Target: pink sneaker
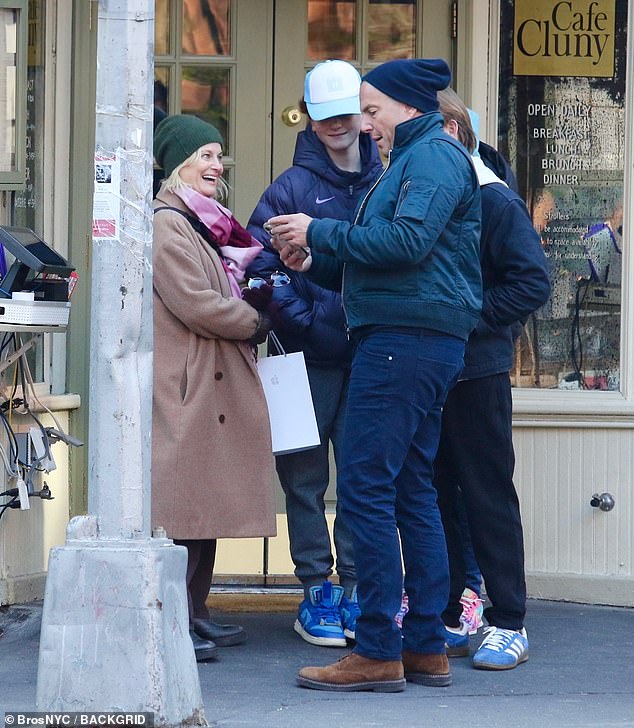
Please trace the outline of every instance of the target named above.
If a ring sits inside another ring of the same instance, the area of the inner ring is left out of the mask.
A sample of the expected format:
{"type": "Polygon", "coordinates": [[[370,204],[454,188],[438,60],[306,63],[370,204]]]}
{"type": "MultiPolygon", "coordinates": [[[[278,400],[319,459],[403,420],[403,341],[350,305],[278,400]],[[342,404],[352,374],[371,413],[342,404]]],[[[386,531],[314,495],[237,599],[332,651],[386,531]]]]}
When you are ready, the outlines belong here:
{"type": "Polygon", "coordinates": [[[399,610],[395,616],[395,620],[399,627],[402,628],[402,623],[404,616],[408,613],[409,609],[408,602],[408,596],[403,589],[402,595],[402,599],[401,606],[399,610]]]}
{"type": "Polygon", "coordinates": [[[483,603],[481,598],[474,591],[469,588],[465,588],[460,599],[460,602],[463,608],[460,618],[460,622],[466,627],[470,635],[475,634],[479,628],[483,626],[482,616],[483,614],[483,603]]]}
{"type": "MultiPolygon", "coordinates": [[[[459,634],[475,634],[479,628],[483,626],[482,615],[483,617],[483,601],[474,591],[469,588],[465,588],[460,599],[460,602],[463,608],[460,618],[460,622],[463,626],[460,630],[459,634]]],[[[409,609],[408,595],[403,589],[401,606],[395,617],[396,622],[401,629],[404,616],[408,613],[409,609]]]]}

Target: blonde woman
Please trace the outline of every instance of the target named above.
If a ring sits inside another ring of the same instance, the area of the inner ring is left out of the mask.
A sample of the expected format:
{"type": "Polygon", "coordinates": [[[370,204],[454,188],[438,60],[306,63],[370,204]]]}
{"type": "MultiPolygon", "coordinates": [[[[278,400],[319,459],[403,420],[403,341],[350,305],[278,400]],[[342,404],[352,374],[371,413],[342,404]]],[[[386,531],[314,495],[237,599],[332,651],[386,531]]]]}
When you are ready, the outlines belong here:
{"type": "Polygon", "coordinates": [[[154,202],[154,356],[152,525],[165,527],[168,536],[188,549],[187,586],[191,634],[198,661],[213,658],[217,647],[239,644],[247,637],[240,626],[214,624],[205,605],[212,579],[217,538],[267,537],[275,534],[275,512],[273,486],[273,460],[266,404],[255,364],[253,346],[264,340],[271,324],[266,316],[241,298],[241,286],[245,268],[262,248],[217,200],[223,188],[222,137],[216,128],[196,117],[181,115],[165,118],[157,127],[154,142],[154,156],[167,175],[154,202]]]}

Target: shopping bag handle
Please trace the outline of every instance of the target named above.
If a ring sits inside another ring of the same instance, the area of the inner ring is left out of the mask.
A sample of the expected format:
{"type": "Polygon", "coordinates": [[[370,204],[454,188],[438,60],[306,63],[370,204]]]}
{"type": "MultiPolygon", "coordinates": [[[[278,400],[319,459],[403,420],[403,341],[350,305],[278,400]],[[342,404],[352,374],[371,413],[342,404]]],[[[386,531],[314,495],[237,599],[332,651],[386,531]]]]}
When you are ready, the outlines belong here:
{"type": "Polygon", "coordinates": [[[273,344],[277,350],[278,354],[285,356],[287,355],[279,339],[272,329],[269,333],[269,343],[273,344]]]}

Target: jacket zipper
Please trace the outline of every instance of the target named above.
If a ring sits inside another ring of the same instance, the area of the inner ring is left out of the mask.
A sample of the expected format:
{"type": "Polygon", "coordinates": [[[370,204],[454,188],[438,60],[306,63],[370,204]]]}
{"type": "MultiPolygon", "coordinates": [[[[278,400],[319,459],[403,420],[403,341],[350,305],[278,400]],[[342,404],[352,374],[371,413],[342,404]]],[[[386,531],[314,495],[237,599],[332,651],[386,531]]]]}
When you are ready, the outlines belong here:
{"type": "Polygon", "coordinates": [[[395,217],[398,217],[406,199],[408,190],[412,180],[407,180],[403,185],[402,189],[402,193],[400,203],[395,211],[395,217]]]}
{"type": "MultiPolygon", "coordinates": [[[[365,206],[367,200],[389,168],[391,161],[392,150],[389,150],[388,157],[388,163],[380,175],[364,197],[353,222],[353,225],[356,225],[365,206]]],[[[344,262],[342,272],[341,294],[342,302],[342,307],[346,324],[346,330],[347,338],[350,339],[350,328],[348,322],[348,318],[345,303],[344,293],[345,287],[345,280],[346,264],[344,262]]]]}

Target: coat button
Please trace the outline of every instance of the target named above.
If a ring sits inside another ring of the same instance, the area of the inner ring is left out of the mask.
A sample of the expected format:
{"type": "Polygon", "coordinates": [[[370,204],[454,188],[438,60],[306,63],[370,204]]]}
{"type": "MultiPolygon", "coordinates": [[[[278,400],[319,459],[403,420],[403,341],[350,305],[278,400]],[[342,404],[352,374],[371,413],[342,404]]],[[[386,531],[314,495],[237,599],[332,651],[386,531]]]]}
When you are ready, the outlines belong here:
{"type": "Polygon", "coordinates": [[[221,380],[223,377],[223,373],[221,372],[216,372],[215,375],[214,374],[216,380],[221,380]]]}
{"type": "Polygon", "coordinates": [[[225,415],[221,414],[218,419],[220,423],[224,423],[225,421],[225,415]]]}

